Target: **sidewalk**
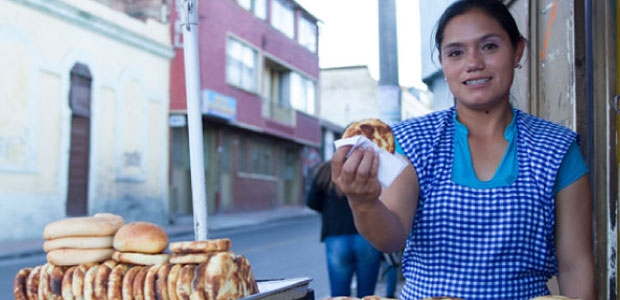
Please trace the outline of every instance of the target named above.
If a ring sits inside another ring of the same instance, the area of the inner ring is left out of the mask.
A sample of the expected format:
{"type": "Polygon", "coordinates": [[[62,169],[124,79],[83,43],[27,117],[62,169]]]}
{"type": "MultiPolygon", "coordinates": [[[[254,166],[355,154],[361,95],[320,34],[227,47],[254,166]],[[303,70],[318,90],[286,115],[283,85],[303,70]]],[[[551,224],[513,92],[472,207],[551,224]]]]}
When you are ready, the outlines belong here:
{"type": "MultiPolygon", "coordinates": [[[[211,215],[207,216],[208,232],[214,232],[262,224],[277,220],[312,216],[318,214],[307,207],[296,206],[294,207],[281,207],[269,210],[250,212],[211,215]]],[[[44,253],[42,246],[44,241],[42,238],[29,240],[9,242],[0,242],[0,260],[12,259],[34,255],[39,255],[44,253]]],[[[169,237],[173,237],[194,232],[194,221],[192,216],[177,218],[175,224],[163,225],[164,230],[168,233],[169,237]]]]}

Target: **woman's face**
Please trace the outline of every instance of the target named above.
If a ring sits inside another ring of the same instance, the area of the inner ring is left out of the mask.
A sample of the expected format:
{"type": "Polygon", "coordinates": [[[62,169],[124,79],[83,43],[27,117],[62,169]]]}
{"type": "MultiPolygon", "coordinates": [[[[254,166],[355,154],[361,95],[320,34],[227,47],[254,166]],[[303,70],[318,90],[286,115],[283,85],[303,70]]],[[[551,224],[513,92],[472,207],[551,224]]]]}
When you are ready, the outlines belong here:
{"type": "Polygon", "coordinates": [[[509,93],[514,74],[514,69],[521,57],[523,50],[523,41],[519,42],[517,49],[513,48],[507,33],[496,20],[480,10],[475,9],[455,17],[445,26],[444,37],[441,46],[441,61],[445,77],[451,91],[459,104],[477,110],[485,110],[509,100],[509,93]]]}

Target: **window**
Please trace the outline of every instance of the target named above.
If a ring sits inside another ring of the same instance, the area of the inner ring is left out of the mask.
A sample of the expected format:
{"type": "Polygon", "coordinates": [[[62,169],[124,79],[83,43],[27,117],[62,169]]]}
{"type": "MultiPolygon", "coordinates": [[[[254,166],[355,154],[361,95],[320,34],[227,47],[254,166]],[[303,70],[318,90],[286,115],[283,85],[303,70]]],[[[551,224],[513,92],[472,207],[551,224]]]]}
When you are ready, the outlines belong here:
{"type": "Polygon", "coordinates": [[[266,4],[267,4],[266,0],[238,0],[239,5],[245,9],[251,12],[257,17],[263,20],[267,19],[266,18],[266,4]]]}
{"type": "Polygon", "coordinates": [[[233,38],[229,36],[227,46],[226,78],[228,83],[252,92],[257,92],[258,72],[258,56],[257,51],[233,38]]]}
{"type": "Polygon", "coordinates": [[[293,72],[291,78],[290,99],[292,107],[296,109],[307,113],[312,115],[315,114],[315,85],[313,81],[302,75],[298,73],[293,72]]]}
{"type": "Polygon", "coordinates": [[[247,147],[240,147],[240,156],[239,167],[241,172],[245,172],[251,174],[266,175],[271,176],[275,175],[275,163],[274,158],[275,149],[273,142],[255,137],[254,138],[244,137],[241,143],[245,142],[247,147]]]}
{"type": "Polygon", "coordinates": [[[317,47],[317,27],[315,23],[304,17],[302,17],[299,22],[299,35],[298,42],[303,46],[313,53],[316,53],[317,47]]]}
{"type": "Polygon", "coordinates": [[[271,22],[272,26],[283,33],[290,38],[294,38],[294,10],[289,4],[282,0],[274,0],[272,3],[272,7],[271,22]]]}

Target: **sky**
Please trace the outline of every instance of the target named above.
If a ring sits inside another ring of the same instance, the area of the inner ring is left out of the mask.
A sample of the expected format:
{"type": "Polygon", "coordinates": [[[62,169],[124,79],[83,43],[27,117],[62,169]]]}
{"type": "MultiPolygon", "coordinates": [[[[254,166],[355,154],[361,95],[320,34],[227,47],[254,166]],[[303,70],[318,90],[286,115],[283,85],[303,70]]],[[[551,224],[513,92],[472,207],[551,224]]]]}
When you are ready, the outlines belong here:
{"type": "MultiPolygon", "coordinates": [[[[297,0],[297,2],[320,20],[319,27],[319,59],[321,68],[357,65],[368,65],[371,75],[377,80],[379,76],[378,18],[378,0],[297,0]]],[[[399,65],[399,78],[401,86],[410,87],[417,87],[421,86],[419,27],[419,9],[418,0],[396,0],[399,65]]]]}

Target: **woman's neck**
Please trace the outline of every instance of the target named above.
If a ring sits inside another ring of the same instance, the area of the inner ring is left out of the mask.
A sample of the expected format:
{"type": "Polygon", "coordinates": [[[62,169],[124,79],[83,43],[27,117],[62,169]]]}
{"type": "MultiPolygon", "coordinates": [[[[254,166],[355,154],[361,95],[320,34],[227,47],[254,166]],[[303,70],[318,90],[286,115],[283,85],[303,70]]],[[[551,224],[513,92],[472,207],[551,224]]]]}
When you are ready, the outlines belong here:
{"type": "Polygon", "coordinates": [[[458,121],[467,127],[470,136],[486,137],[503,136],[506,128],[512,120],[513,116],[512,106],[507,102],[506,104],[483,110],[476,110],[468,108],[462,105],[457,105],[457,117],[458,121]]]}

